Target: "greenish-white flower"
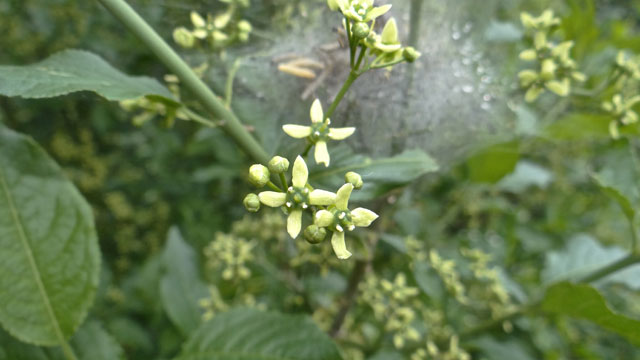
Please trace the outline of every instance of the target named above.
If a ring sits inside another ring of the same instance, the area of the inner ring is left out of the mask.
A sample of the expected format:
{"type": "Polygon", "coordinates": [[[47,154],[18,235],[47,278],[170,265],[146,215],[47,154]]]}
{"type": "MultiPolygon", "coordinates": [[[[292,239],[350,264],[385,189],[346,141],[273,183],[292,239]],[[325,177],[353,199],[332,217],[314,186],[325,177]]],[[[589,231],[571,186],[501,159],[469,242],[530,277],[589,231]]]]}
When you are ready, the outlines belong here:
{"type": "Polygon", "coordinates": [[[609,131],[612,138],[616,139],[620,137],[619,128],[620,125],[630,125],[638,122],[639,118],[638,114],[632,109],[640,100],[640,95],[634,96],[628,99],[624,99],[621,94],[615,94],[611,100],[603,103],[601,107],[615,118],[609,123],[609,131]]]}
{"type": "Polygon", "coordinates": [[[258,194],[261,203],[271,207],[276,207],[285,206],[289,214],[287,220],[287,231],[292,238],[296,238],[300,234],[302,223],[302,212],[311,205],[321,205],[325,206],[333,204],[336,200],[336,194],[328,191],[316,189],[310,190],[308,184],[308,169],[302,157],[298,156],[293,165],[291,183],[293,184],[285,192],[265,191],[258,194]]]}
{"type": "Polygon", "coordinates": [[[632,78],[637,80],[640,79],[640,57],[636,56],[631,56],[624,51],[620,51],[617,55],[616,60],[616,65],[625,73],[632,77],[632,78]]]}
{"type": "Polygon", "coordinates": [[[365,39],[365,45],[370,48],[375,52],[382,53],[393,53],[400,50],[402,46],[398,38],[398,34],[397,25],[395,19],[391,18],[386,23],[381,34],[379,35],[373,32],[365,39]]]}
{"type": "Polygon", "coordinates": [[[393,5],[388,4],[378,7],[374,7],[374,0],[329,0],[328,3],[329,7],[333,10],[339,9],[345,17],[355,21],[364,22],[368,22],[373,20],[389,11],[393,5]]]}
{"type": "Polygon", "coordinates": [[[534,17],[530,14],[526,12],[521,12],[521,21],[524,27],[528,29],[539,30],[546,30],[552,27],[560,24],[560,19],[554,16],[553,10],[548,9],[543,12],[540,16],[534,17]]]}
{"type": "Polygon", "coordinates": [[[353,210],[348,210],[348,203],[351,193],[354,188],[351,183],[347,183],[340,188],[336,194],[335,204],[326,210],[320,210],[316,213],[315,220],[315,224],[321,227],[325,227],[333,232],[331,243],[336,256],[340,259],[348,259],[352,254],[347,250],[345,240],[345,231],[352,231],[357,227],[368,227],[374,220],[378,218],[377,214],[370,210],[360,207],[353,210]]]}
{"type": "Polygon", "coordinates": [[[270,173],[268,168],[263,165],[259,164],[255,164],[250,167],[249,172],[249,179],[250,183],[259,188],[264,187],[268,182],[270,178],[270,173]]]}
{"type": "Polygon", "coordinates": [[[315,144],[315,150],[314,155],[316,163],[322,163],[329,167],[330,159],[327,147],[327,142],[329,139],[334,140],[342,140],[352,135],[355,131],[355,127],[337,128],[330,128],[330,119],[324,119],[323,108],[318,98],[313,103],[310,110],[311,126],[288,124],[283,126],[283,131],[290,136],[294,138],[307,138],[311,144],[315,144]]]}

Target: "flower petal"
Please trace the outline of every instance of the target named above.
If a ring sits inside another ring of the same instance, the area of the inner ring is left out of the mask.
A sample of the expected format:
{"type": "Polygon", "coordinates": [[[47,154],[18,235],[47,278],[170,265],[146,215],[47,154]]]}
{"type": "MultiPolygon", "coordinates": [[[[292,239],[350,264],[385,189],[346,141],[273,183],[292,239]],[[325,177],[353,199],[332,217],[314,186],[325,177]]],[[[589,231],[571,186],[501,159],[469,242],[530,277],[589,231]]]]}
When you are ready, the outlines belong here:
{"type": "Polygon", "coordinates": [[[299,188],[303,188],[307,184],[308,176],[308,169],[305,162],[301,156],[298,156],[295,161],[293,166],[292,175],[292,182],[293,186],[299,188]]]}
{"type": "Polygon", "coordinates": [[[315,150],[314,155],[316,163],[319,164],[323,163],[326,167],[328,167],[330,162],[330,157],[328,152],[327,145],[325,141],[317,141],[315,145],[315,150]]]}
{"type": "Polygon", "coordinates": [[[331,128],[330,127],[328,136],[333,140],[342,140],[350,136],[355,132],[356,128],[354,127],[347,127],[345,128],[331,128]]]}
{"type": "Polygon", "coordinates": [[[398,38],[397,25],[395,19],[391,17],[386,23],[381,34],[381,41],[386,44],[394,44],[398,43],[398,38]]]}
{"type": "Polygon", "coordinates": [[[378,218],[378,215],[372,211],[361,207],[351,210],[351,214],[354,225],[360,227],[365,227],[369,226],[372,222],[378,218]]]}
{"type": "Polygon", "coordinates": [[[335,204],[336,208],[343,211],[348,210],[348,201],[350,196],[353,189],[353,185],[349,183],[346,183],[348,184],[344,184],[337,192],[337,195],[335,204]]]}
{"type": "Polygon", "coordinates": [[[294,138],[304,138],[310,135],[312,131],[311,127],[307,126],[298,125],[290,124],[286,124],[288,125],[283,125],[282,130],[288,135],[294,138]]]}
{"type": "Polygon", "coordinates": [[[310,111],[310,116],[312,124],[313,123],[319,123],[323,121],[324,120],[324,116],[322,106],[319,99],[316,99],[312,104],[310,111]]]}
{"type": "Polygon", "coordinates": [[[315,219],[314,223],[318,226],[322,227],[326,227],[331,225],[334,221],[334,217],[332,213],[326,210],[318,210],[320,211],[316,212],[315,219]]]}
{"type": "Polygon", "coordinates": [[[267,206],[274,207],[278,207],[284,205],[286,201],[286,193],[270,191],[265,191],[258,194],[260,202],[267,206]]]}
{"type": "Polygon", "coordinates": [[[347,259],[353,254],[346,249],[346,245],[344,236],[344,232],[334,232],[331,239],[331,243],[334,251],[337,257],[342,260],[347,259]]]}
{"type": "Polygon", "coordinates": [[[525,101],[528,102],[532,102],[536,100],[544,91],[544,89],[540,87],[536,86],[531,86],[525,95],[525,101]]]}
{"type": "Polygon", "coordinates": [[[204,19],[201,15],[194,11],[193,10],[190,14],[190,17],[193,25],[197,28],[202,28],[206,26],[206,23],[204,19]]]}
{"type": "Polygon", "coordinates": [[[309,197],[309,201],[311,205],[325,205],[323,206],[331,205],[335,203],[336,195],[335,193],[323,190],[316,189],[310,192],[309,197]]]}
{"type": "Polygon", "coordinates": [[[364,20],[366,22],[373,20],[378,17],[386,13],[391,9],[392,5],[389,4],[378,7],[375,7],[369,11],[367,13],[364,20]]]}
{"type": "Polygon", "coordinates": [[[290,213],[287,219],[287,231],[291,237],[295,239],[299,234],[301,230],[302,222],[302,209],[293,209],[290,213]]]}

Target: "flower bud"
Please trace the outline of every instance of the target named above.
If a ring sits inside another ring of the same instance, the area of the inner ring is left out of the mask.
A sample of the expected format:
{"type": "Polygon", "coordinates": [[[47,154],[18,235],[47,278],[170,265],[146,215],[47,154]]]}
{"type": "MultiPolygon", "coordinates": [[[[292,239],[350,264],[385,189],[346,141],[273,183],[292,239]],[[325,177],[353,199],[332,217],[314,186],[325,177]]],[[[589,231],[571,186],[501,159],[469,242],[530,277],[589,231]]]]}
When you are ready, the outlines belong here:
{"type": "Polygon", "coordinates": [[[195,38],[193,34],[189,30],[184,27],[179,27],[174,30],[173,34],[173,38],[176,43],[182,47],[187,48],[192,48],[195,44],[195,38]]]}
{"type": "Polygon", "coordinates": [[[250,193],[244,198],[243,203],[246,209],[250,212],[257,212],[260,208],[260,201],[258,195],[254,194],[255,193],[250,193]]]}
{"type": "Polygon", "coordinates": [[[270,178],[270,173],[267,167],[260,164],[255,164],[250,167],[249,172],[249,182],[255,186],[260,188],[266,185],[270,178]]]}
{"type": "Polygon", "coordinates": [[[326,232],[325,228],[312,224],[307,227],[304,232],[304,236],[307,241],[308,242],[312,244],[317,244],[323,241],[326,236],[326,232]]]}
{"type": "Polygon", "coordinates": [[[406,61],[410,63],[415,61],[419,56],[420,58],[421,53],[416,50],[412,47],[405,47],[402,54],[405,60],[406,61]]]}
{"type": "Polygon", "coordinates": [[[237,25],[238,31],[240,31],[242,33],[250,33],[252,30],[252,26],[249,22],[245,20],[240,20],[237,25]]]}
{"type": "Polygon", "coordinates": [[[354,172],[349,172],[345,174],[345,182],[348,183],[352,184],[355,189],[360,189],[363,185],[363,181],[361,177],[358,173],[354,172]]]}
{"type": "Polygon", "coordinates": [[[289,161],[285,158],[279,156],[275,156],[269,161],[268,165],[268,169],[273,173],[278,174],[283,173],[287,171],[289,167],[289,161]]]}
{"type": "Polygon", "coordinates": [[[357,39],[362,39],[368,36],[370,31],[370,29],[366,22],[357,22],[353,25],[352,29],[352,33],[355,37],[357,39]]]}

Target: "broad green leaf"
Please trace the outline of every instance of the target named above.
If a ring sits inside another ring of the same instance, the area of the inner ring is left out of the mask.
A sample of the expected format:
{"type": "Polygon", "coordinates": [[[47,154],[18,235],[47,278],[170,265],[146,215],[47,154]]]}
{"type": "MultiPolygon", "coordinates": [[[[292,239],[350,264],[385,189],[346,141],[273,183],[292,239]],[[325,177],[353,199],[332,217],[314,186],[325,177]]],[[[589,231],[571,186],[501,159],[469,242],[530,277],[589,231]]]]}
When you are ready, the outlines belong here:
{"type": "Polygon", "coordinates": [[[169,232],[168,239],[162,257],[162,265],[164,273],[160,283],[160,292],[162,304],[170,319],[180,330],[186,336],[196,329],[201,322],[202,310],[198,305],[198,301],[209,296],[208,288],[201,279],[198,270],[196,253],[183,239],[177,227],[172,227],[169,232]]]}
{"type": "MultiPolygon", "coordinates": [[[[544,135],[552,139],[563,140],[600,139],[606,139],[610,138],[609,128],[610,116],[604,114],[582,113],[571,113],[566,116],[552,123],[544,129],[544,135]]],[[[621,127],[620,134],[639,134],[639,127],[635,125],[621,127]]]]}
{"type": "Polygon", "coordinates": [[[513,360],[533,360],[537,358],[532,353],[524,342],[517,339],[513,339],[504,341],[499,341],[486,335],[472,341],[467,345],[472,348],[476,348],[482,351],[488,360],[502,360],[506,359],[513,360]]]}
{"type": "Polygon", "coordinates": [[[414,278],[420,289],[431,298],[437,301],[443,301],[445,294],[445,290],[442,281],[436,272],[427,261],[419,261],[413,263],[413,272],[414,278]]]}
{"type": "MultiPolygon", "coordinates": [[[[597,242],[593,237],[585,234],[581,234],[575,236],[569,240],[566,248],[560,251],[547,253],[544,268],[541,274],[542,280],[544,284],[548,284],[565,280],[576,280],[596,270],[619,260],[627,255],[627,251],[618,247],[604,247],[597,242]]],[[[613,274],[599,281],[599,284],[610,283],[610,282],[621,283],[635,289],[640,289],[640,265],[634,265],[613,274]]]]}
{"type": "Polygon", "coordinates": [[[629,150],[629,144],[624,142],[620,148],[610,151],[605,158],[604,166],[597,173],[592,175],[597,184],[603,189],[606,194],[616,200],[629,220],[633,220],[637,213],[637,210],[640,205],[640,185],[638,181],[640,174],[638,167],[637,161],[631,154],[629,150]]]}
{"type": "Polygon", "coordinates": [[[249,360],[265,359],[274,360],[339,360],[341,357],[337,347],[330,338],[317,327],[310,318],[298,315],[287,315],[274,312],[263,312],[253,309],[239,308],[215,316],[213,320],[203,323],[187,342],[178,360],[249,360]]]}
{"type": "Polygon", "coordinates": [[[43,348],[21,342],[12,337],[0,328],[0,360],[66,360],[62,352],[56,348],[43,348]]]}
{"type": "Polygon", "coordinates": [[[469,158],[466,163],[468,171],[468,176],[471,181],[482,183],[495,183],[514,170],[519,158],[519,146],[518,142],[513,141],[511,142],[496,144],[483,149],[469,158]]]}
{"type": "Polygon", "coordinates": [[[364,181],[363,189],[353,192],[352,200],[367,200],[381,195],[395,188],[405,185],[423,175],[438,170],[438,165],[435,160],[421,150],[408,150],[394,157],[373,159],[362,155],[355,155],[343,146],[331,151],[331,167],[328,168],[317,166],[310,172],[310,181],[323,185],[326,189],[336,191],[344,182],[344,176],[347,172],[352,171],[359,173],[364,181]]]}
{"type": "Polygon", "coordinates": [[[73,185],[65,178],[57,164],[31,139],[0,126],[0,250],[0,323],[12,335],[25,342],[41,345],[55,345],[70,337],[83,321],[92,302],[98,285],[100,264],[100,255],[91,208],[73,185]]]}
{"type": "Polygon", "coordinates": [[[550,313],[588,320],[608,330],[616,333],[626,338],[634,345],[640,346],[640,321],[628,318],[624,316],[614,313],[607,305],[604,298],[597,290],[590,286],[585,284],[574,284],[566,282],[562,282],[552,286],[548,289],[541,305],[542,310],[550,313]]]}
{"type": "Polygon", "coordinates": [[[514,171],[500,180],[497,185],[499,189],[516,193],[520,193],[532,187],[546,188],[553,179],[553,174],[545,168],[529,161],[522,160],[518,162],[514,171]]]}
{"type": "Polygon", "coordinates": [[[100,323],[96,321],[87,321],[77,332],[72,339],[71,344],[79,360],[120,360],[124,359],[124,353],[122,348],[106,330],[102,327],[100,323]]]}
{"type": "Polygon", "coordinates": [[[21,66],[0,66],[0,95],[11,96],[18,96],[26,98],[44,98],[58,96],[80,91],[92,91],[109,100],[117,101],[128,99],[133,99],[149,95],[156,95],[173,101],[174,97],[165,87],[155,80],[147,77],[134,77],[126,75],[115,69],[100,57],[90,52],[78,50],[66,50],[55,54],[40,62],[33,64],[21,66]]]}

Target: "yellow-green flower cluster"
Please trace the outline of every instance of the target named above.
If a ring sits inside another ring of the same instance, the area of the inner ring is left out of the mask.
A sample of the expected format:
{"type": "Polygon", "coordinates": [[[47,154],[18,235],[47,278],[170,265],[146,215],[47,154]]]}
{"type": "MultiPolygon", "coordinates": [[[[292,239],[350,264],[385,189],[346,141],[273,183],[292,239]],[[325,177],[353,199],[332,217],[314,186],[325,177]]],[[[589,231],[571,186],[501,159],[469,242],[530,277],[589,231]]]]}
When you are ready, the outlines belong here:
{"type": "Polygon", "coordinates": [[[614,79],[619,80],[614,84],[617,91],[608,101],[603,102],[602,107],[610,116],[609,129],[610,136],[614,139],[620,138],[620,128],[626,126],[638,123],[638,115],[634,107],[640,100],[640,95],[637,95],[637,89],[640,79],[640,57],[627,54],[626,52],[620,51],[616,58],[615,71],[613,75],[614,79]]]}
{"type": "Polygon", "coordinates": [[[615,94],[610,101],[607,101],[602,104],[602,108],[611,115],[612,119],[609,124],[609,132],[612,138],[617,139],[620,137],[619,127],[634,124],[638,122],[638,115],[633,108],[640,100],[640,95],[636,95],[626,99],[620,94],[615,94]]]}
{"type": "Polygon", "coordinates": [[[174,30],[173,35],[174,41],[183,48],[192,48],[200,42],[204,42],[216,51],[224,48],[237,41],[243,42],[247,41],[252,30],[251,24],[245,20],[237,20],[238,7],[248,7],[248,1],[223,1],[230,3],[225,11],[215,15],[207,14],[206,19],[195,11],[191,12],[190,17],[193,28],[179,27],[174,30]]]}
{"type": "Polygon", "coordinates": [[[534,47],[522,51],[519,56],[523,60],[534,63],[534,69],[522,70],[518,75],[522,87],[527,89],[525,96],[526,102],[533,102],[547,89],[560,96],[567,96],[570,92],[572,80],[581,82],[585,80],[585,75],[577,71],[575,62],[570,55],[570,51],[573,46],[573,41],[565,41],[557,44],[548,39],[560,20],[553,15],[552,10],[548,10],[536,18],[527,13],[521,13],[521,21],[534,47]]]}
{"type": "MultiPolygon", "coordinates": [[[[287,187],[285,192],[270,181],[271,171],[266,166],[258,164],[251,166],[249,173],[249,181],[258,188],[268,185],[277,191],[263,191],[257,194],[248,194],[245,198],[245,205],[249,211],[258,211],[260,203],[270,207],[282,207],[287,214],[287,230],[290,236],[295,239],[301,233],[303,214],[306,210],[312,213],[314,221],[305,231],[305,238],[311,243],[319,243],[323,241],[328,230],[332,232],[331,243],[336,256],[340,259],[348,259],[352,254],[347,250],[344,235],[345,231],[351,231],[358,227],[368,227],[378,216],[373,212],[364,208],[348,209],[348,202],[354,186],[350,183],[345,184],[335,193],[313,188],[308,182],[309,173],[304,159],[298,155],[293,165],[291,180],[291,186],[289,186],[284,174],[288,167],[288,160],[285,166],[279,167],[271,166],[271,170],[279,172],[281,182],[287,187]]],[[[278,158],[274,163],[273,158],[270,165],[284,163],[278,158]]]]}
{"type": "Polygon", "coordinates": [[[258,303],[254,296],[251,294],[246,292],[229,301],[225,301],[221,295],[218,289],[214,284],[209,287],[209,297],[200,299],[198,303],[200,307],[204,310],[203,317],[204,322],[212,319],[216,314],[226,312],[233,306],[241,306],[261,309],[262,310],[266,310],[265,304],[258,303]]]}
{"type": "Polygon", "coordinates": [[[449,348],[443,353],[433,341],[429,340],[426,342],[426,346],[415,351],[411,356],[411,360],[471,360],[471,355],[459,347],[459,338],[456,336],[451,336],[449,343],[449,348]]]}
{"type": "Polygon", "coordinates": [[[462,304],[467,304],[469,300],[466,295],[466,290],[460,279],[460,275],[455,268],[455,262],[452,260],[446,260],[442,259],[436,250],[431,250],[429,253],[429,259],[431,267],[436,271],[443,282],[446,288],[456,299],[456,300],[462,304]]]}
{"type": "Polygon", "coordinates": [[[631,79],[636,80],[640,80],[640,56],[636,55],[630,55],[623,51],[621,51],[617,54],[616,61],[616,67],[622,74],[631,79]]]}
{"type": "Polygon", "coordinates": [[[399,349],[404,347],[407,340],[409,341],[416,342],[422,337],[413,324],[417,319],[417,315],[414,302],[419,294],[419,289],[407,285],[404,273],[398,273],[393,282],[383,279],[378,279],[374,276],[369,276],[360,286],[363,295],[358,300],[365,303],[370,306],[377,321],[384,322],[385,330],[393,334],[393,343],[395,347],[399,349]]]}
{"type": "Polygon", "coordinates": [[[214,240],[204,249],[204,254],[206,258],[206,266],[210,269],[220,272],[223,280],[242,280],[251,277],[251,271],[247,266],[254,258],[252,250],[255,245],[254,241],[248,241],[242,238],[237,238],[231,235],[222,233],[217,233],[214,240]]]}

